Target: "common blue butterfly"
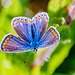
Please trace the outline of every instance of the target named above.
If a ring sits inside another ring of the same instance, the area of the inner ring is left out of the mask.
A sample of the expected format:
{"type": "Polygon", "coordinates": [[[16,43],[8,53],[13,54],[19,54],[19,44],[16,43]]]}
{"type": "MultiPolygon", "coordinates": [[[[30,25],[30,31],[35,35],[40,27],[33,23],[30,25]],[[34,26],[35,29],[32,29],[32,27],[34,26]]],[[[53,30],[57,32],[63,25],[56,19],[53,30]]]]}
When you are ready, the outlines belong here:
{"type": "Polygon", "coordinates": [[[58,43],[60,39],[60,35],[58,31],[57,31],[55,27],[51,26],[48,30],[46,33],[46,31],[49,19],[49,17],[47,13],[46,12],[42,12],[40,13],[39,13],[36,15],[31,19],[30,19],[26,17],[17,17],[13,18],[12,23],[11,21],[12,26],[17,34],[18,34],[18,37],[17,37],[12,34],[7,34],[3,39],[1,43],[1,50],[4,52],[14,53],[19,52],[26,52],[32,50],[36,53],[37,49],[41,48],[45,48],[50,46],[51,45],[58,43]]]}

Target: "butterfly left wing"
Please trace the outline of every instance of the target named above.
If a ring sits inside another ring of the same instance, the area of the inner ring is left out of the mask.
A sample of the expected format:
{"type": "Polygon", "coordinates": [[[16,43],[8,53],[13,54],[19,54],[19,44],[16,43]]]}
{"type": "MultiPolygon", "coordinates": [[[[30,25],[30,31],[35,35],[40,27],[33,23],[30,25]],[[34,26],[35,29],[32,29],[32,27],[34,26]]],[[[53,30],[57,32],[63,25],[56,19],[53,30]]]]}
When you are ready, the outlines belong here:
{"type": "Polygon", "coordinates": [[[31,19],[30,19],[26,17],[15,17],[14,19],[13,17],[12,23],[11,21],[12,26],[17,34],[18,34],[19,37],[25,41],[29,43],[31,43],[33,39],[32,37],[31,26],[32,22],[31,24],[31,19]]]}
{"type": "Polygon", "coordinates": [[[25,52],[31,50],[31,48],[30,44],[26,42],[21,40],[12,34],[7,34],[3,39],[3,40],[1,44],[1,50],[4,52],[12,53],[19,52],[25,52]]]}
{"type": "Polygon", "coordinates": [[[40,41],[39,44],[39,48],[44,48],[54,44],[58,43],[60,39],[60,35],[56,28],[52,26],[48,29],[48,30],[46,34],[44,36],[40,41]]]}

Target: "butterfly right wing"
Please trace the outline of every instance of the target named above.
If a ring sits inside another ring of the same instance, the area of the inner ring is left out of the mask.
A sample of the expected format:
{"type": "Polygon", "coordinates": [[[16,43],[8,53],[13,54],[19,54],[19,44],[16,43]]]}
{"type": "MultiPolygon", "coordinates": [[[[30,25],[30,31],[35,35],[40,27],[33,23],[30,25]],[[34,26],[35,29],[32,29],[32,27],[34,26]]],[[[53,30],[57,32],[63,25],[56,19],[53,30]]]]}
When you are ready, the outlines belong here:
{"type": "Polygon", "coordinates": [[[39,48],[44,48],[50,46],[54,44],[57,44],[58,43],[60,39],[60,35],[56,28],[52,26],[48,29],[48,30],[46,34],[44,36],[40,41],[39,44],[39,48]]]}
{"type": "Polygon", "coordinates": [[[24,52],[32,50],[31,49],[31,48],[30,44],[26,42],[21,40],[12,34],[7,34],[3,39],[1,43],[1,50],[4,52],[13,53],[20,52],[24,52]]]}
{"type": "Polygon", "coordinates": [[[25,40],[26,42],[31,43],[33,39],[32,37],[31,26],[31,19],[24,17],[17,17],[13,18],[13,19],[11,23],[14,29],[21,39],[25,40]]]}

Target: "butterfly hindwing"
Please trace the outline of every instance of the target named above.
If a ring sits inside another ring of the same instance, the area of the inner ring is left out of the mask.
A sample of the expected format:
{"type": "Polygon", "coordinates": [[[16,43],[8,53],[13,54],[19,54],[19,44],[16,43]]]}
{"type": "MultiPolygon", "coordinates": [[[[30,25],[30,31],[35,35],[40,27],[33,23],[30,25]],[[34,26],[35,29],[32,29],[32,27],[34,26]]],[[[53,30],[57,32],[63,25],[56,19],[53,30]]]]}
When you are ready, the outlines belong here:
{"type": "Polygon", "coordinates": [[[32,18],[32,22],[33,28],[34,34],[33,32],[34,36],[34,41],[38,41],[37,42],[42,38],[45,33],[48,23],[49,18],[47,13],[43,12],[41,13],[39,13],[32,18]]]}
{"type": "Polygon", "coordinates": [[[25,52],[31,50],[30,48],[31,48],[30,44],[26,42],[21,40],[12,34],[7,34],[3,39],[3,40],[1,44],[1,50],[4,52],[8,52],[12,53],[17,52],[25,52]]]}
{"type": "Polygon", "coordinates": [[[31,19],[24,17],[15,17],[12,21],[12,25],[14,29],[16,32],[20,37],[21,38],[26,41],[30,43],[32,41],[32,37],[31,26],[31,19]]]}
{"type": "Polygon", "coordinates": [[[46,34],[44,36],[40,41],[39,44],[39,48],[44,48],[54,44],[58,43],[60,39],[60,35],[56,28],[52,26],[48,29],[48,30],[46,34]]]}

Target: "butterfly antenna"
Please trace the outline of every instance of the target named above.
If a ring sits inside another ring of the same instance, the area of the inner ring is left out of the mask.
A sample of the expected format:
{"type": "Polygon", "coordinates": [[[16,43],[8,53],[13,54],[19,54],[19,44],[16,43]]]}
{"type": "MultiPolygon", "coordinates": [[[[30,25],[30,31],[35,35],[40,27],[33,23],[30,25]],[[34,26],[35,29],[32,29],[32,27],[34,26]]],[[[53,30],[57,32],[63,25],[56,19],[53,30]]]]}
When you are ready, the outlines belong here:
{"type": "Polygon", "coordinates": [[[24,62],[25,64],[26,62],[33,52],[32,50],[32,53],[28,56],[24,62]]]}

